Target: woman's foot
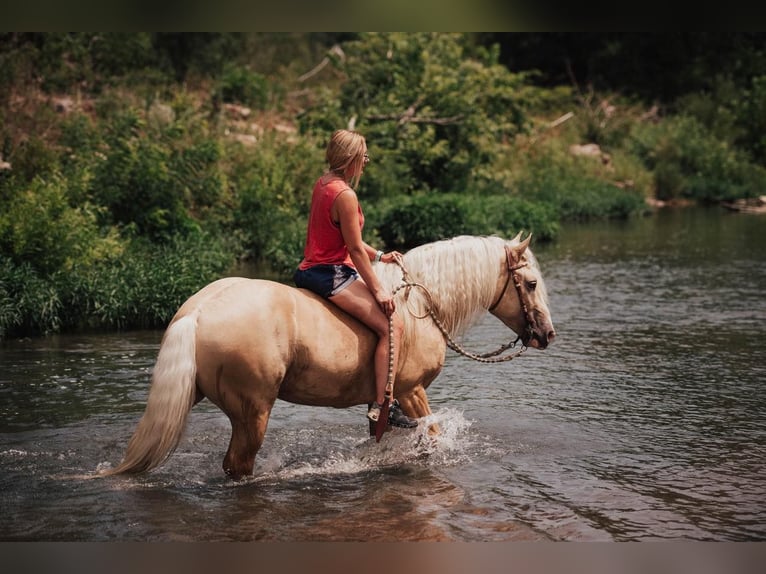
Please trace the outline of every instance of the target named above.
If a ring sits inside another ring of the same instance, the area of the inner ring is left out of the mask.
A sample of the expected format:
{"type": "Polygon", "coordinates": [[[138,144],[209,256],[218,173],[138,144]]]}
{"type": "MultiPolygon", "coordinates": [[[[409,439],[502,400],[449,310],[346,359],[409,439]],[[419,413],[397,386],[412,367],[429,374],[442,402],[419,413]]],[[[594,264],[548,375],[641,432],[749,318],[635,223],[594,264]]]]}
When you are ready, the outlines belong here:
{"type": "Polygon", "coordinates": [[[398,400],[394,400],[390,407],[388,421],[388,425],[404,428],[414,428],[418,426],[418,421],[405,415],[402,411],[398,400]]]}
{"type": "MultiPolygon", "coordinates": [[[[405,415],[402,411],[398,400],[394,400],[389,409],[388,422],[389,425],[403,428],[413,428],[418,426],[418,421],[405,415]]],[[[373,402],[369,408],[367,415],[368,419],[374,422],[377,422],[380,416],[381,406],[377,402],[373,402]]]]}

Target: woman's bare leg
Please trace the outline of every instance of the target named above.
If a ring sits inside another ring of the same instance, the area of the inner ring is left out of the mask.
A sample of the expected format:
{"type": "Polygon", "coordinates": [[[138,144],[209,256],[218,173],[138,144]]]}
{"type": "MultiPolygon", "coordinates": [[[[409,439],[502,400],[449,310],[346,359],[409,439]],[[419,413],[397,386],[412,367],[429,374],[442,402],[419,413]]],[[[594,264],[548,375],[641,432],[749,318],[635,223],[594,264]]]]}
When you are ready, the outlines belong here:
{"type": "MultiPolygon", "coordinates": [[[[333,303],[369,327],[376,333],[378,340],[374,355],[374,365],[376,392],[376,402],[381,405],[385,398],[385,387],[387,383],[389,364],[389,319],[383,312],[364,282],[357,280],[335,295],[329,298],[333,303]]],[[[394,343],[393,372],[396,373],[403,326],[401,318],[394,312],[394,343]]]]}

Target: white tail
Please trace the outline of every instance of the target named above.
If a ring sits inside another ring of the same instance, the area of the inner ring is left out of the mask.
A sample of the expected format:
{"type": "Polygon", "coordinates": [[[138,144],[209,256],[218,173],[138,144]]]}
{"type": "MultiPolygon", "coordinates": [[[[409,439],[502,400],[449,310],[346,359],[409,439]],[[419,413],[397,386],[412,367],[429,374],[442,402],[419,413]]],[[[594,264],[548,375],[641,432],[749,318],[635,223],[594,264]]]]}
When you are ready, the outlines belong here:
{"type": "Polygon", "coordinates": [[[196,352],[195,342],[196,338],[197,312],[178,319],[169,327],[162,341],[152,377],[152,381],[145,411],[129,443],[123,460],[117,467],[103,471],[102,475],[146,472],[162,464],[175,450],[181,438],[187,418],[195,400],[196,352]]]}

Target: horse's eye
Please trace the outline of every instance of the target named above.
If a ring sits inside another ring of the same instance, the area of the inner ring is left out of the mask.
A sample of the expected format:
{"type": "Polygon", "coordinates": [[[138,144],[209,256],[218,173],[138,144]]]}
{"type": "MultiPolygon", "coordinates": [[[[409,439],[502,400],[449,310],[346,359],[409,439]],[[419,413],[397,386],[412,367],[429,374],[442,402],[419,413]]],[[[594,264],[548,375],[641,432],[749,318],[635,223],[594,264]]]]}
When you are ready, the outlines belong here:
{"type": "Polygon", "coordinates": [[[527,281],[527,286],[529,290],[535,290],[535,289],[537,285],[537,281],[535,280],[529,280],[531,281],[527,281]]]}

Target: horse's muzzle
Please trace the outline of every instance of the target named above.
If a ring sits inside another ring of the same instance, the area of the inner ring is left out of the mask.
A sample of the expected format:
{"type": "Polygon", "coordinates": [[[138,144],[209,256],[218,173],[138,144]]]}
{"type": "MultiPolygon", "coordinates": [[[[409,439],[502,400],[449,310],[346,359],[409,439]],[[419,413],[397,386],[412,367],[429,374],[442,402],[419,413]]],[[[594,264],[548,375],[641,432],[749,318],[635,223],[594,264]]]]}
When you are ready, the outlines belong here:
{"type": "Polygon", "coordinates": [[[533,331],[527,342],[523,342],[526,346],[536,348],[542,350],[552,343],[556,336],[555,330],[551,329],[550,330],[541,332],[533,331]]]}

